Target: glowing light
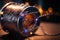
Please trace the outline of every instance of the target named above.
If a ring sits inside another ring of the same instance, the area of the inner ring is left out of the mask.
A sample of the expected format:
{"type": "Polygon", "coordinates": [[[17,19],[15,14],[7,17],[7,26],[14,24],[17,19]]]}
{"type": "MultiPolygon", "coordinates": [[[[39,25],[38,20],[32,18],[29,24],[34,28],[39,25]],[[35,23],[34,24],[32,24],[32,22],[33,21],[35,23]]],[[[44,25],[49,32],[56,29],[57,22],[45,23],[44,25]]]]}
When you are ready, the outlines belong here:
{"type": "Polygon", "coordinates": [[[5,13],[0,11],[0,14],[4,14],[5,13]]]}
{"type": "Polygon", "coordinates": [[[33,34],[31,31],[30,34],[33,34]]]}
{"type": "Polygon", "coordinates": [[[41,15],[43,14],[43,10],[41,5],[38,9],[41,15]]]}
{"type": "Polygon", "coordinates": [[[36,22],[38,20],[36,17],[36,22]]]}
{"type": "Polygon", "coordinates": [[[28,32],[28,30],[26,29],[23,31],[28,32]]]}
{"type": "Polygon", "coordinates": [[[21,14],[21,16],[24,16],[24,14],[21,14]]]}
{"type": "Polygon", "coordinates": [[[51,14],[53,14],[53,8],[51,7],[49,7],[47,11],[51,14]]]}
{"type": "Polygon", "coordinates": [[[25,2],[25,5],[29,5],[29,2],[25,2]]]}

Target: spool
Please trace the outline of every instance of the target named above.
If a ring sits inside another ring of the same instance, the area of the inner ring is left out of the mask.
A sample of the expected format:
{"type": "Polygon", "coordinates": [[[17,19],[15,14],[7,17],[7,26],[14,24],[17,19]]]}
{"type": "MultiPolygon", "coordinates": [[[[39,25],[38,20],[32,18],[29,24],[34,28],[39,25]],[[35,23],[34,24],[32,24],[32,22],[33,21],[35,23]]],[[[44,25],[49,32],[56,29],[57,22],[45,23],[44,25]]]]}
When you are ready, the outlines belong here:
{"type": "Polygon", "coordinates": [[[40,19],[38,18],[40,15],[40,13],[39,13],[37,8],[33,6],[21,4],[13,2],[10,2],[8,3],[4,6],[2,7],[1,11],[5,12],[4,13],[1,17],[4,19],[2,20],[1,21],[2,26],[5,31],[8,30],[10,33],[12,31],[19,32],[21,35],[26,37],[32,35],[36,30],[38,27],[40,23],[40,19]],[[31,34],[30,33],[31,31],[31,34]]]}

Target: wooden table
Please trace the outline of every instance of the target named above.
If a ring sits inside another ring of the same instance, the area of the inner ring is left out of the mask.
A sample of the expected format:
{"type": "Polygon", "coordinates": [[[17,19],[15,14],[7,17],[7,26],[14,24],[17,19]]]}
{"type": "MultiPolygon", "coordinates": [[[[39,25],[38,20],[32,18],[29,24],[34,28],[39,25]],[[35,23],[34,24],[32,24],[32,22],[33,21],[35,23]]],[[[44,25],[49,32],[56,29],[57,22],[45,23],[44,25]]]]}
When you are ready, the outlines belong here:
{"type": "MultiPolygon", "coordinates": [[[[35,32],[35,34],[38,34],[39,36],[31,36],[31,37],[25,39],[25,40],[60,40],[60,35],[52,36],[51,35],[54,35],[60,33],[60,23],[51,23],[51,22],[41,22],[41,24],[40,25],[36,32],[35,32]],[[47,35],[45,35],[45,32],[47,35]],[[50,35],[50,36],[49,36],[50,35]]],[[[0,36],[8,34],[1,29],[1,25],[0,25],[0,36]]]]}

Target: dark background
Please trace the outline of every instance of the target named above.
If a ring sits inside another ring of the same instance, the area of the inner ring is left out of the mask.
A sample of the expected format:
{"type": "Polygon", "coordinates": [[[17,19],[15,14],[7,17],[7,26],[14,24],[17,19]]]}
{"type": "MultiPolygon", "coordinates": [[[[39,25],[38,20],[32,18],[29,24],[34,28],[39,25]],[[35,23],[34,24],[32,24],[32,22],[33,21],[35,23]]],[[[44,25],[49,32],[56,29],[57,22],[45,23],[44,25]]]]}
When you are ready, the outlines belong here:
{"type": "Polygon", "coordinates": [[[56,11],[60,11],[60,0],[0,0],[0,8],[6,3],[10,1],[22,3],[26,2],[26,1],[30,3],[30,5],[39,4],[39,3],[44,7],[42,8],[47,9],[49,7],[54,7],[52,8],[56,11]]]}

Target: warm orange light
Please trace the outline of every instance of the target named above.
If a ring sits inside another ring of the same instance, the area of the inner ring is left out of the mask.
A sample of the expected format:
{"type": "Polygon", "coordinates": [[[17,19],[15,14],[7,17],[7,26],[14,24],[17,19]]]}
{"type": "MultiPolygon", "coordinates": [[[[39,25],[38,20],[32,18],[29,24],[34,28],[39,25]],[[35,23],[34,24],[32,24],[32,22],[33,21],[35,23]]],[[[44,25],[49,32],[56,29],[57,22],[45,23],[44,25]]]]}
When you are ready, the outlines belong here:
{"type": "Polygon", "coordinates": [[[41,5],[38,9],[41,15],[43,14],[43,10],[41,5]]]}
{"type": "Polygon", "coordinates": [[[31,31],[30,34],[33,34],[31,31]]]}
{"type": "Polygon", "coordinates": [[[0,11],[1,16],[3,14],[5,13],[0,11]]]}
{"type": "Polygon", "coordinates": [[[43,14],[43,10],[41,4],[40,6],[37,4],[33,5],[37,8],[41,16],[43,14]]]}
{"type": "Polygon", "coordinates": [[[48,11],[51,15],[53,13],[53,9],[54,8],[50,7],[49,6],[48,11]]]}
{"type": "Polygon", "coordinates": [[[25,5],[29,5],[29,2],[25,2],[25,5]]]}

